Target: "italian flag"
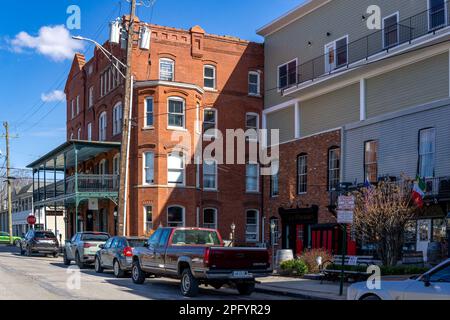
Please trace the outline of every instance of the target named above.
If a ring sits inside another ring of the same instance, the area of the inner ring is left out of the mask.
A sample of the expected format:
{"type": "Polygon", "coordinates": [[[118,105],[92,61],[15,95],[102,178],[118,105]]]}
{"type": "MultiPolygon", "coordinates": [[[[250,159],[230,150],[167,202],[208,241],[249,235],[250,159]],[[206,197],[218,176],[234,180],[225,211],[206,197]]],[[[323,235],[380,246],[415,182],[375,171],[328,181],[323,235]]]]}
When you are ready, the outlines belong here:
{"type": "Polygon", "coordinates": [[[419,208],[423,208],[424,204],[423,200],[425,196],[426,188],[426,184],[424,180],[418,177],[414,184],[412,198],[414,202],[419,208]]]}

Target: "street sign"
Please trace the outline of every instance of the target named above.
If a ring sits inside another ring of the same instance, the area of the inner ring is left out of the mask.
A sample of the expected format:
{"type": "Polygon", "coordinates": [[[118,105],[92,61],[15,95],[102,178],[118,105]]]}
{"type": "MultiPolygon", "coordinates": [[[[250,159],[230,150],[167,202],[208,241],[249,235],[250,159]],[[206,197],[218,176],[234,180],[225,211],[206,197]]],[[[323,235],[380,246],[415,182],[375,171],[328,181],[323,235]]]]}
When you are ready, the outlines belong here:
{"type": "Polygon", "coordinates": [[[340,196],[338,199],[338,208],[339,210],[348,211],[354,211],[355,207],[355,197],[353,196],[340,196]]]}
{"type": "Polygon", "coordinates": [[[34,216],[28,216],[27,221],[28,224],[31,225],[35,225],[36,223],[36,217],[34,216]]]}
{"type": "Polygon", "coordinates": [[[337,213],[337,219],[339,224],[353,224],[354,220],[354,215],[353,211],[338,210],[337,213]]]}

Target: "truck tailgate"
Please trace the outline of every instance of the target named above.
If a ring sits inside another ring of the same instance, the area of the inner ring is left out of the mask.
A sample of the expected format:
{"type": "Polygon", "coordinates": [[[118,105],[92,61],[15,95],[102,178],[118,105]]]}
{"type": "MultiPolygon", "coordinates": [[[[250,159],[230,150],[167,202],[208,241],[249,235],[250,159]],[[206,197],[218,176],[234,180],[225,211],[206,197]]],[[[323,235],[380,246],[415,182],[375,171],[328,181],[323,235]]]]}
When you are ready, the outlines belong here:
{"type": "Polygon", "coordinates": [[[264,270],[270,268],[269,255],[268,250],[259,248],[236,248],[214,247],[210,251],[209,264],[211,269],[241,270],[264,270]]]}

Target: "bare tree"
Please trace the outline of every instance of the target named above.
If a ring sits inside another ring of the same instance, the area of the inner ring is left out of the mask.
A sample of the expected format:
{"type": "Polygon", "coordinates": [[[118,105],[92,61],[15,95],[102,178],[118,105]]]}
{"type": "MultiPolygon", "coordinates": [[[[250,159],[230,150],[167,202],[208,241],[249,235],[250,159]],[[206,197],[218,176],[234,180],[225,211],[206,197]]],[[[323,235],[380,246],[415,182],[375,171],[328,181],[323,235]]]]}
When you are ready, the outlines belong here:
{"type": "Polygon", "coordinates": [[[412,190],[413,182],[405,179],[398,182],[380,182],[377,186],[373,186],[359,190],[354,193],[356,202],[355,217],[355,224],[354,226],[357,238],[362,241],[376,243],[379,256],[385,266],[396,266],[401,253],[406,225],[410,221],[416,217],[417,208],[412,198],[412,190]]]}

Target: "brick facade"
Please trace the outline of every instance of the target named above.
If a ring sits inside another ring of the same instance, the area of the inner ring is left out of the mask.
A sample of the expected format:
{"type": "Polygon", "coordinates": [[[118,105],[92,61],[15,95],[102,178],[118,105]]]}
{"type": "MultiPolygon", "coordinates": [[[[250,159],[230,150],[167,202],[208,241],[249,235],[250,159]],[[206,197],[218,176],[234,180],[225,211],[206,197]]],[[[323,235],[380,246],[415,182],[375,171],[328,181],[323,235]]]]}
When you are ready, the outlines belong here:
{"type": "MultiPolygon", "coordinates": [[[[190,31],[151,25],[151,50],[144,50],[134,47],[132,68],[135,79],[133,114],[133,128],[131,133],[128,232],[133,235],[143,235],[149,232],[145,228],[144,206],[151,205],[153,209],[153,228],[167,224],[167,207],[176,205],[185,208],[185,226],[203,226],[203,208],[213,208],[218,210],[218,227],[224,238],[229,238],[231,224],[236,223],[236,237],[238,242],[245,242],[245,209],[261,210],[261,193],[249,194],[245,192],[245,165],[218,165],[218,191],[207,192],[202,190],[202,171],[200,166],[200,184],[198,188],[196,164],[188,164],[185,168],[185,187],[175,187],[168,185],[168,155],[177,147],[172,138],[173,134],[193,137],[188,146],[194,151],[200,141],[204,108],[214,108],[218,114],[217,121],[219,130],[246,128],[246,113],[255,113],[260,115],[263,107],[263,97],[248,95],[248,76],[250,71],[261,72],[261,93],[263,86],[262,76],[264,61],[263,46],[236,38],[206,34],[200,27],[194,27],[190,31]],[[168,129],[168,97],[181,98],[185,103],[185,128],[181,130],[168,129]],[[161,58],[174,60],[174,78],[172,82],[159,81],[159,62],[161,58]],[[144,152],[152,152],[154,156],[154,184],[144,185],[144,152]],[[216,90],[204,89],[204,65],[213,65],[216,70],[216,90]],[[146,113],[145,100],[151,96],[154,100],[154,124],[150,127],[145,126],[146,113]]],[[[99,50],[95,50],[94,57],[87,63],[82,55],[76,55],[66,87],[67,101],[67,138],[77,138],[78,129],[81,128],[81,140],[87,140],[87,125],[92,123],[92,140],[99,140],[99,115],[106,111],[107,119],[106,140],[120,142],[121,134],[113,135],[113,107],[123,100],[123,83],[100,98],[100,79],[102,72],[110,66],[109,61],[99,50]],[[80,96],[80,113],[71,119],[71,102],[80,96]],[[89,89],[94,86],[94,105],[89,108],[89,89]]],[[[99,156],[92,161],[92,171],[102,158],[107,158],[108,173],[113,173],[113,154],[99,156]]],[[[125,53],[119,46],[106,43],[105,47],[123,60],[125,53]]],[[[115,232],[112,226],[114,205],[107,206],[110,232],[115,232]]],[[[186,156],[194,160],[186,151],[186,156]]]]}

